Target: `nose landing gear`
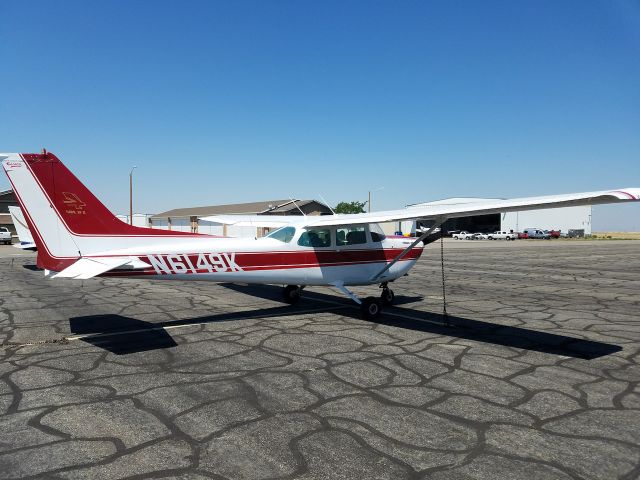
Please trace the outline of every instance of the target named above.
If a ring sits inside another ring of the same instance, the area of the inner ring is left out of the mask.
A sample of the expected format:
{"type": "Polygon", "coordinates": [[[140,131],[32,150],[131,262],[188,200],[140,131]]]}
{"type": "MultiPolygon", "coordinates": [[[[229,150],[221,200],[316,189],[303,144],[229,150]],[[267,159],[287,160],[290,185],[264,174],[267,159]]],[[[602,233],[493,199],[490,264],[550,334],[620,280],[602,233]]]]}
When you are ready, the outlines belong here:
{"type": "MultiPolygon", "coordinates": [[[[383,304],[384,304],[383,297],[379,298],[373,297],[368,297],[361,299],[347,288],[346,288],[342,282],[336,282],[331,285],[343,293],[350,298],[356,303],[360,305],[361,314],[364,319],[373,320],[379,317],[381,313],[383,304]]],[[[383,291],[383,296],[386,292],[386,297],[388,300],[390,292],[391,301],[393,298],[393,292],[388,288],[383,291]]]]}
{"type": "Polygon", "coordinates": [[[366,297],[362,302],[360,306],[361,310],[362,317],[365,319],[370,320],[376,319],[380,314],[382,309],[381,306],[382,301],[375,297],[366,297]]]}
{"type": "Polygon", "coordinates": [[[379,288],[383,289],[382,290],[382,294],[381,292],[380,299],[381,303],[385,306],[391,306],[393,303],[395,296],[393,291],[389,288],[387,283],[386,282],[381,284],[379,288]]]}

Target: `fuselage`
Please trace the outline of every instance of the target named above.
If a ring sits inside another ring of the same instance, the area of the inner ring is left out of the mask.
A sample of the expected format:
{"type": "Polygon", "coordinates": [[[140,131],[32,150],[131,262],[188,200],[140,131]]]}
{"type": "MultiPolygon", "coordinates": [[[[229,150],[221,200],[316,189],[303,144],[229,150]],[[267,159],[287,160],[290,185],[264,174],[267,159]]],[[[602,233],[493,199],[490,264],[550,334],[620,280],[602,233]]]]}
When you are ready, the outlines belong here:
{"type": "Polygon", "coordinates": [[[151,267],[136,270],[126,269],[113,270],[104,276],[136,276],[143,275],[164,280],[199,280],[271,284],[329,285],[339,282],[345,285],[362,285],[391,281],[406,274],[422,254],[422,245],[412,248],[381,277],[372,282],[373,277],[386,265],[404,251],[414,239],[403,237],[386,237],[382,234],[372,233],[369,227],[358,227],[361,231],[356,243],[340,240],[339,233],[352,227],[346,226],[321,230],[329,236],[322,241],[307,239],[313,230],[290,227],[294,232],[287,241],[271,236],[256,239],[196,236],[172,244],[140,246],[96,253],[95,257],[114,256],[130,256],[147,263],[151,267]]]}

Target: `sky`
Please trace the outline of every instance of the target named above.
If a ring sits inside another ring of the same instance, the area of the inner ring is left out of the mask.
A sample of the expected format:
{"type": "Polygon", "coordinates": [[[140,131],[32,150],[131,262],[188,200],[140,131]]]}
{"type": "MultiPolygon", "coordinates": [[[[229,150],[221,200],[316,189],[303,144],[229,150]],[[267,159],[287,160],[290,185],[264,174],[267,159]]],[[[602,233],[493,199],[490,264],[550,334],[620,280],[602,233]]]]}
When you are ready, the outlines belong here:
{"type": "MultiPolygon", "coordinates": [[[[640,186],[640,0],[432,1],[204,1],[58,1],[2,0],[0,6],[0,152],[38,152],[43,147],[54,153],[115,213],[128,212],[128,174],[134,164],[134,211],[154,214],[173,208],[288,198],[324,198],[333,205],[341,201],[366,200],[371,189],[373,210],[400,208],[407,204],[458,196],[505,198],[640,186]]],[[[640,205],[594,206],[593,230],[640,230],[640,205]]],[[[0,189],[10,188],[2,175],[0,189]]]]}

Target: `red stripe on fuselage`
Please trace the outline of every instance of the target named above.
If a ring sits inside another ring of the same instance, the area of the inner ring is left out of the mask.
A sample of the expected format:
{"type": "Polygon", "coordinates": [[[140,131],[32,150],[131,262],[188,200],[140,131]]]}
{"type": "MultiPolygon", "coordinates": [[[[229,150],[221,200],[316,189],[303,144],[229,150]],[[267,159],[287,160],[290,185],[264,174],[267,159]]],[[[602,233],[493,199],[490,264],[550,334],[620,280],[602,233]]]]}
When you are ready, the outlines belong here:
{"type": "MultiPolygon", "coordinates": [[[[303,268],[318,268],[340,266],[361,265],[373,263],[386,263],[397,257],[404,249],[366,249],[350,251],[317,251],[265,252],[240,252],[232,254],[227,254],[227,258],[233,254],[233,264],[238,266],[241,271],[281,270],[303,268]]],[[[205,253],[199,254],[192,253],[188,254],[169,254],[153,255],[156,259],[160,259],[167,268],[168,272],[163,269],[156,270],[151,268],[135,271],[127,270],[107,272],[102,276],[163,275],[186,274],[223,273],[238,271],[225,259],[225,255],[220,253],[213,254],[205,253]],[[222,261],[225,266],[219,269],[209,268],[198,268],[198,259],[205,260],[210,267],[209,255],[215,255],[218,261],[222,261]],[[180,266],[176,269],[172,267],[172,263],[180,266]]],[[[423,248],[417,247],[408,252],[400,261],[417,260],[421,255],[423,248]]],[[[139,255],[140,259],[151,264],[150,255],[139,255]]]]}

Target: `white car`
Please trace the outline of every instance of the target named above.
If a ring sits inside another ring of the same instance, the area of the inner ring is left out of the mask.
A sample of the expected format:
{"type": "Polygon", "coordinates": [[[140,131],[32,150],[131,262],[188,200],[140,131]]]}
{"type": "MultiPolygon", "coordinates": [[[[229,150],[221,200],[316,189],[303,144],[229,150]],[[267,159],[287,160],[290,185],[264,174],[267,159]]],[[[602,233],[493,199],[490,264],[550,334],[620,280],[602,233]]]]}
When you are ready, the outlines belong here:
{"type": "Polygon", "coordinates": [[[0,242],[5,243],[3,244],[10,245],[12,242],[12,236],[10,231],[5,227],[0,227],[0,242]]]}
{"type": "Polygon", "coordinates": [[[489,235],[488,234],[480,233],[476,233],[475,235],[475,239],[485,240],[489,239],[489,235]]]}
{"type": "Polygon", "coordinates": [[[518,237],[517,233],[512,233],[504,231],[498,231],[488,235],[488,239],[493,240],[498,240],[502,239],[509,240],[514,240],[518,238],[518,237]]]}
{"type": "Polygon", "coordinates": [[[466,231],[462,231],[460,232],[452,235],[453,238],[457,240],[463,239],[466,240],[474,240],[475,238],[475,234],[466,231]]]}

